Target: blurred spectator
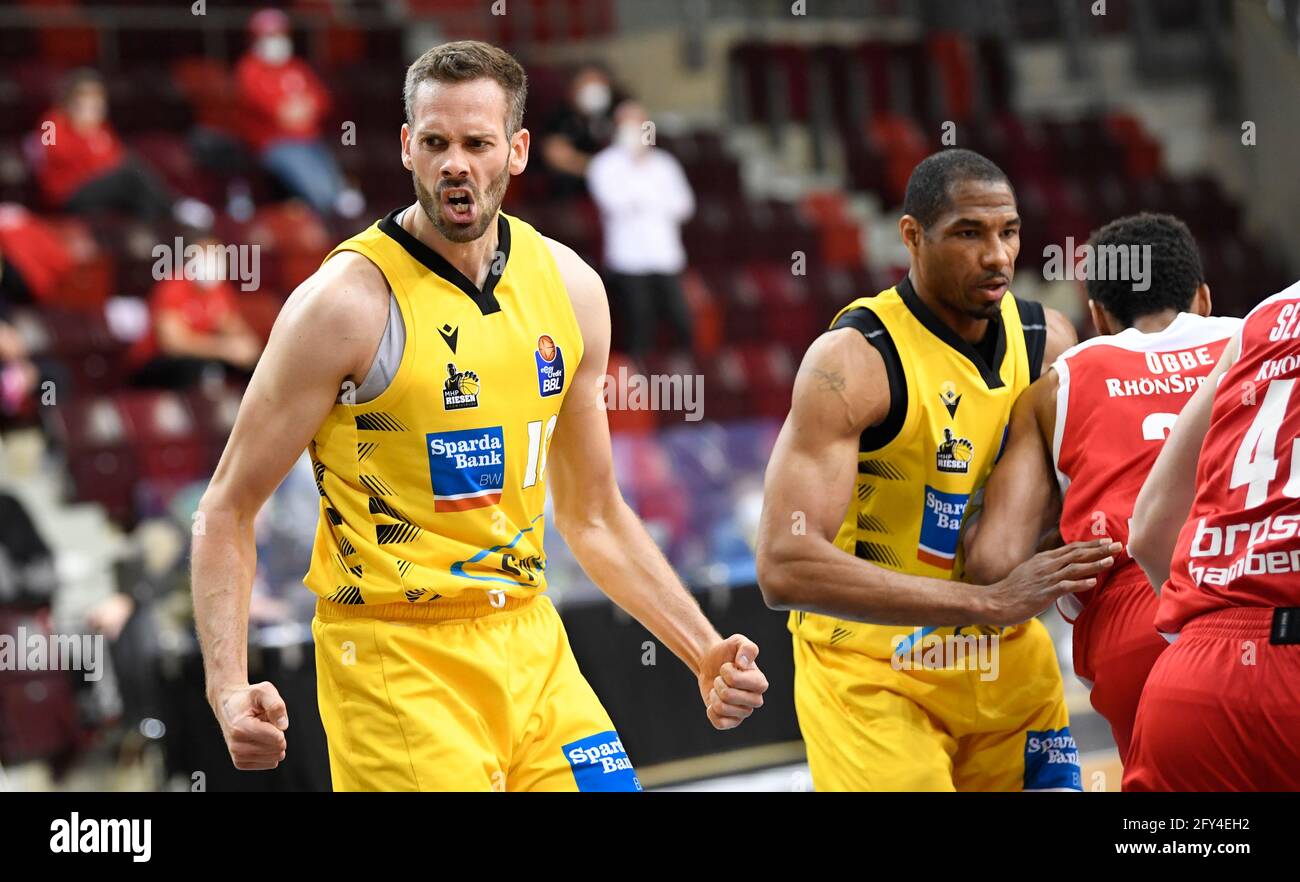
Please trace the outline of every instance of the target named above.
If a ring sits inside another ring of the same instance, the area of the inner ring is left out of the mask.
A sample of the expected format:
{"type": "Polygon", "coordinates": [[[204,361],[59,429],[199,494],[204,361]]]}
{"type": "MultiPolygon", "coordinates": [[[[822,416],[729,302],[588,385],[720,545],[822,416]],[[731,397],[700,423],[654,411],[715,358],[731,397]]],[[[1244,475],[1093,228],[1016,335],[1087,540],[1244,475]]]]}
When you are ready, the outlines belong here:
{"type": "Polygon", "coordinates": [[[127,358],[136,368],[134,381],[137,385],[179,389],[196,385],[207,374],[233,373],[240,375],[250,374],[262,350],[262,342],[238,313],[235,288],[226,280],[226,268],[220,256],[221,250],[215,241],[209,238],[199,241],[201,252],[186,265],[185,278],[158,281],[149,295],[150,329],[133,347],[127,358]]]}
{"type": "Polygon", "coordinates": [[[20,413],[31,397],[41,379],[39,369],[29,358],[24,342],[15,327],[0,317],[0,417],[9,417],[20,413]]]}
{"type": "Polygon", "coordinates": [[[26,343],[16,328],[9,321],[9,304],[26,302],[28,295],[28,286],[15,266],[6,260],[5,252],[0,250],[0,420],[19,414],[30,399],[40,380],[40,371],[28,356],[26,343]]]}
{"type": "Polygon", "coordinates": [[[337,163],[321,138],[321,129],[332,100],[319,78],[305,62],[294,57],[288,16],[276,9],[263,9],[252,16],[249,23],[252,44],[237,66],[235,74],[243,121],[243,138],[265,168],[293,195],[303,199],[322,215],[336,213],[354,217],[361,209],[359,193],[347,188],[337,163]]]}
{"type": "Polygon", "coordinates": [[[584,179],[593,156],[609,143],[613,130],[614,91],[608,74],[598,66],[588,65],[579,69],[571,82],[566,103],[557,109],[543,124],[540,143],[544,165],[550,176],[550,195],[555,196],[581,195],[585,190],[584,179]]]}
{"type": "Polygon", "coordinates": [[[194,199],[176,197],[152,171],[128,153],[109,123],[107,93],[101,77],[91,69],[74,71],[63,84],[58,105],[43,115],[40,130],[28,141],[38,180],[48,204],[58,209],[80,214],[116,211],[146,220],[155,220],[171,214],[182,223],[203,228],[212,226],[212,209],[194,199]]]}
{"type": "Polygon", "coordinates": [[[40,304],[55,304],[58,299],[58,285],[75,267],[73,250],[68,241],[51,225],[21,206],[13,203],[2,203],[0,207],[0,304],[16,305],[33,303],[40,304]]]}
{"type": "Polygon", "coordinates": [[[689,351],[692,344],[691,320],[678,278],[686,265],[680,227],[694,214],[694,195],[679,162],[668,152],[654,147],[644,107],[632,100],[620,104],[615,113],[616,131],[613,145],[598,153],[589,165],[588,183],[604,224],[605,263],[621,317],[628,354],[638,359],[654,344],[660,316],[665,316],[674,328],[678,345],[689,351]]]}

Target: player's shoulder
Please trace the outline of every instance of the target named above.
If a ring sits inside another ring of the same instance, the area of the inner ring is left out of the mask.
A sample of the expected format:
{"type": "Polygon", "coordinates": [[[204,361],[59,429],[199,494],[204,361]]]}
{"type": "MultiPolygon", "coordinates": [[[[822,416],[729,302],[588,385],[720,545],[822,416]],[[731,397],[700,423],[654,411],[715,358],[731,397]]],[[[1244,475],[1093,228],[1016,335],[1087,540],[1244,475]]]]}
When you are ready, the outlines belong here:
{"type": "Polygon", "coordinates": [[[599,274],[572,248],[552,238],[539,234],[542,241],[554,259],[558,271],[575,305],[604,300],[604,289],[599,274]]]}
{"type": "Polygon", "coordinates": [[[889,412],[891,404],[891,381],[885,358],[867,333],[855,325],[838,323],[816,338],[805,353],[796,378],[794,394],[795,410],[803,413],[818,412],[821,420],[837,425],[844,421],[856,432],[880,423],[889,412]]]}
{"type": "Polygon", "coordinates": [[[1137,353],[1171,351],[1210,344],[1236,336],[1242,325],[1243,319],[1227,316],[1202,316],[1191,313],[1181,313],[1166,329],[1155,333],[1143,333],[1132,326],[1116,334],[1096,336],[1080,342],[1063,352],[1057,361],[1107,360],[1116,349],[1137,353]]]}
{"type": "Polygon", "coordinates": [[[1300,300],[1300,280],[1288,287],[1266,298],[1257,304],[1248,312],[1243,321],[1249,321],[1259,313],[1278,303],[1287,301],[1300,300]]]}
{"type": "Polygon", "coordinates": [[[378,344],[389,315],[390,288],[382,271],[366,257],[356,252],[340,251],[331,257],[291,293],[277,319],[276,325],[281,331],[328,340],[337,340],[344,348],[343,357],[369,358],[378,344]]]}

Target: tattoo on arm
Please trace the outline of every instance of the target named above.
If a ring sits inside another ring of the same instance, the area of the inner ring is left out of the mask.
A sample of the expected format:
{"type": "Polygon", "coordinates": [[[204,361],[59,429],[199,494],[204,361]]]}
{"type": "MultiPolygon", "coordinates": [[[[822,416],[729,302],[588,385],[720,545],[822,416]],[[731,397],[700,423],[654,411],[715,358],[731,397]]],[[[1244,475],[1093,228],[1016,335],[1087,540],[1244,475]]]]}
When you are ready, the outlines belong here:
{"type": "Polygon", "coordinates": [[[818,387],[820,391],[825,391],[842,392],[846,387],[846,382],[844,376],[836,372],[823,370],[814,368],[813,373],[818,379],[818,387]]]}

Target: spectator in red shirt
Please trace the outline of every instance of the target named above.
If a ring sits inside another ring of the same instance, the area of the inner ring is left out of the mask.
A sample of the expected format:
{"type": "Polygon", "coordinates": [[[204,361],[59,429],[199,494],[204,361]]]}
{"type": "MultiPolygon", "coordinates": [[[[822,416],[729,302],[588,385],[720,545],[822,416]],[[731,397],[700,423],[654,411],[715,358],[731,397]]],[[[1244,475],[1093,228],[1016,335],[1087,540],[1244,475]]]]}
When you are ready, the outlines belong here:
{"type": "Polygon", "coordinates": [[[134,157],[130,156],[107,120],[107,93],[102,80],[96,72],[86,69],[73,72],[62,86],[59,104],[43,115],[40,130],[29,142],[38,180],[48,203],[54,208],[82,215],[113,210],[150,221],[173,213],[182,223],[207,228],[212,222],[211,209],[194,199],[177,199],[155,174],[134,157]]]}
{"type": "Polygon", "coordinates": [[[303,61],[294,57],[288,16],[276,9],[263,9],[252,16],[249,24],[252,46],[236,66],[235,75],[243,122],[243,139],[264,165],[292,194],[304,200],[323,216],[339,210],[348,215],[359,213],[360,206],[351,207],[359,195],[347,188],[336,161],[320,137],[322,124],[330,107],[330,95],[312,69],[303,61]]]}
{"type": "Polygon", "coordinates": [[[222,250],[212,238],[199,242],[202,252],[186,264],[183,278],[160,280],[149,293],[150,329],[135,345],[129,355],[130,362],[138,366],[134,378],[135,385],[178,389],[195,385],[208,373],[248,376],[262,353],[262,342],[239,314],[236,304],[236,290],[226,279],[228,270],[221,261],[222,250]]]}

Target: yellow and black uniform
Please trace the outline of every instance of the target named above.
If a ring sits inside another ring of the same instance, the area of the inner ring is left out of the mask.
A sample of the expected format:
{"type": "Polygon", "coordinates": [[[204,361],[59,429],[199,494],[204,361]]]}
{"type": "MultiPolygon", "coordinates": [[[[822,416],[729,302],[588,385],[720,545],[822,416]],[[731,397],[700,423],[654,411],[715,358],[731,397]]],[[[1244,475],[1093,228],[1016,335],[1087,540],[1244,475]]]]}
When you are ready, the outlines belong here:
{"type": "MultiPolygon", "coordinates": [[[[999,790],[1080,788],[1077,752],[1070,736],[1059,668],[1049,635],[1038,620],[1004,630],[976,623],[958,628],[881,626],[795,611],[789,618],[796,663],[796,705],[815,787],[824,790],[999,790]]],[[[830,327],[857,329],[883,355],[892,400],[885,420],[861,434],[855,494],[834,542],[839,548],[871,563],[903,573],[953,580],[962,579],[961,526],[974,508],[1006,440],[1012,403],[1037,375],[1043,357],[1046,330],[1042,306],[1007,295],[979,346],[964,341],[921,301],[907,278],[895,287],[847,305],[830,327]]]]}
{"type": "Polygon", "coordinates": [[[319,596],[314,624],[321,715],[328,737],[335,789],[429,790],[502,789],[640,789],[608,716],[578,669],[557,613],[544,595],[546,562],[543,545],[546,455],[560,410],[584,351],[581,332],[560,273],[544,240],[530,225],[501,213],[497,221],[498,251],[482,290],[405,229],[396,211],[330,252],[356,251],[382,270],[399,308],[406,333],[400,364],[387,389],[366,404],[337,403],[308,446],[322,502],[312,561],[304,583],[319,596]]]}

